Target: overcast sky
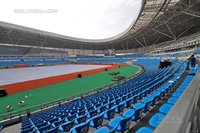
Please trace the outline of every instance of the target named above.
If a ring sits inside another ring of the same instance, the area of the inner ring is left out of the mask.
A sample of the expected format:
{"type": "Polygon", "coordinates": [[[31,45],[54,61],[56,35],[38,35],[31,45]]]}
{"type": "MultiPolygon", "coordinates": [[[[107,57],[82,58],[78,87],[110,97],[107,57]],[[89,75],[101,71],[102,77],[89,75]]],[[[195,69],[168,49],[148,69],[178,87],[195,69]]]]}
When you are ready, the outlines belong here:
{"type": "Polygon", "coordinates": [[[1,0],[0,17],[0,21],[16,24],[33,28],[55,33],[63,35],[81,38],[88,39],[102,39],[111,37],[116,35],[122,32],[128,28],[136,19],[139,12],[142,4],[142,0],[1,0]]]}

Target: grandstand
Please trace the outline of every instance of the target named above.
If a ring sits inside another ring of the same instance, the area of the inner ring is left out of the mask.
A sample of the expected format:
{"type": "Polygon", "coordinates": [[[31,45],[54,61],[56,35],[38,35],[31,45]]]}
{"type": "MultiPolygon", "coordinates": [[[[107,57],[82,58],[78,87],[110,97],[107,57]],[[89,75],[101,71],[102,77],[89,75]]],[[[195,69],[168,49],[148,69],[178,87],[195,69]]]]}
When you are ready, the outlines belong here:
{"type": "Polygon", "coordinates": [[[200,0],[141,0],[142,5],[136,20],[124,31],[118,35],[104,39],[87,39],[72,37],[31,28],[0,21],[0,132],[5,133],[21,132],[22,133],[56,133],[60,132],[73,133],[112,133],[116,132],[139,133],[193,133],[200,132],[200,92],[199,88],[200,82],[199,66],[200,48],[200,0]],[[190,57],[194,53],[196,60],[194,68],[190,64],[190,57]],[[106,51],[110,51],[113,53],[107,55],[106,51]]]}

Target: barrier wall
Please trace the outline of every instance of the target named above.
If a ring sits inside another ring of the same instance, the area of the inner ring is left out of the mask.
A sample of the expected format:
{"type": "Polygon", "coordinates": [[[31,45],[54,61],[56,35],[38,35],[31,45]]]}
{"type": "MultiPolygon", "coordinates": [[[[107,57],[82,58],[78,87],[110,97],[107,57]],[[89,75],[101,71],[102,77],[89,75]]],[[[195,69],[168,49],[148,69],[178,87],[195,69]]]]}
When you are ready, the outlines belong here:
{"type": "Polygon", "coordinates": [[[28,65],[24,64],[17,64],[19,65],[15,65],[14,68],[23,68],[30,67],[28,65]]]}
{"type": "MultiPolygon", "coordinates": [[[[6,90],[7,91],[8,95],[17,93],[33,89],[41,87],[46,86],[57,83],[65,81],[70,80],[77,78],[78,74],[81,74],[82,76],[82,77],[101,72],[104,72],[106,68],[98,68],[100,69],[86,70],[88,71],[76,72],[74,73],[61,75],[49,77],[35,80],[28,81],[22,82],[11,84],[0,86],[0,88],[2,88],[6,90]]],[[[107,67],[107,70],[110,70],[118,68],[125,65],[119,64],[112,64],[114,65],[110,65],[110,67],[107,67]]]]}

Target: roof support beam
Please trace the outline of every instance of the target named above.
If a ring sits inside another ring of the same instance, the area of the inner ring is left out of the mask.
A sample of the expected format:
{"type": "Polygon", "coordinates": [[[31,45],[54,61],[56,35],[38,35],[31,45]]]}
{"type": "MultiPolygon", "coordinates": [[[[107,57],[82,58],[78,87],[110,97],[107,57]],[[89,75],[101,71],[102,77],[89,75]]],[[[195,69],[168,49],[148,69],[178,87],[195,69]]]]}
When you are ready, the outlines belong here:
{"type": "Polygon", "coordinates": [[[129,48],[129,43],[127,39],[126,44],[126,50],[130,49],[129,48]]]}
{"type": "Polygon", "coordinates": [[[45,35],[43,42],[41,42],[40,46],[43,47],[47,40],[47,37],[45,35]]]}
{"type": "Polygon", "coordinates": [[[167,25],[169,24],[165,23],[166,26],[170,32],[174,39],[176,39],[176,37],[169,26],[167,25]]]}
{"type": "Polygon", "coordinates": [[[191,26],[182,32],[177,38],[178,39],[179,38],[190,29],[194,26],[192,24],[191,26]]]}
{"type": "Polygon", "coordinates": [[[144,49],[145,47],[138,39],[134,37],[135,41],[136,40],[144,49]]]}
{"type": "Polygon", "coordinates": [[[159,33],[170,38],[174,39],[174,37],[162,32],[155,29],[153,29],[154,31],[159,33]]]}
{"type": "Polygon", "coordinates": [[[22,34],[15,44],[17,45],[22,39],[25,34],[25,32],[22,33],[22,34]]]}
{"type": "Polygon", "coordinates": [[[146,47],[147,45],[146,40],[143,34],[143,40],[146,47]]]}
{"type": "Polygon", "coordinates": [[[124,51],[126,50],[123,44],[121,42],[120,44],[124,51]]]}
{"type": "Polygon", "coordinates": [[[153,42],[152,47],[155,43],[156,45],[156,43],[160,38],[160,36],[153,42]]]}
{"type": "Polygon", "coordinates": [[[13,44],[15,44],[13,40],[10,36],[9,33],[7,35],[9,39],[12,43],[13,44]]]}
{"type": "Polygon", "coordinates": [[[196,14],[188,12],[184,12],[186,11],[182,12],[184,13],[191,16],[198,18],[200,18],[200,16],[196,14]]]}

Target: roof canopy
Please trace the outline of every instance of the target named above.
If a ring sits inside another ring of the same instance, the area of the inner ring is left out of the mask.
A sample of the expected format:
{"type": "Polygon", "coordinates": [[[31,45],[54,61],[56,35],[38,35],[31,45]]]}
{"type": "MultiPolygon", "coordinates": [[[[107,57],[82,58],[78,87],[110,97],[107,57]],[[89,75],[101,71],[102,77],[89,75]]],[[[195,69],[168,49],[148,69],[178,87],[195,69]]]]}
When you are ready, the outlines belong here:
{"type": "Polygon", "coordinates": [[[84,49],[100,50],[107,49],[112,49],[123,50],[149,46],[155,44],[171,40],[175,40],[183,36],[195,33],[200,31],[200,1],[190,0],[147,0],[143,2],[143,7],[137,20],[129,29],[123,33],[117,36],[110,38],[102,40],[87,40],[75,38],[68,37],[56,34],[46,32],[25,27],[10,24],[1,22],[0,25],[0,43],[12,44],[17,45],[24,45],[44,47],[61,48],[84,49]]]}

